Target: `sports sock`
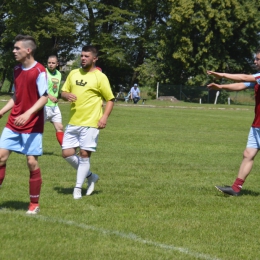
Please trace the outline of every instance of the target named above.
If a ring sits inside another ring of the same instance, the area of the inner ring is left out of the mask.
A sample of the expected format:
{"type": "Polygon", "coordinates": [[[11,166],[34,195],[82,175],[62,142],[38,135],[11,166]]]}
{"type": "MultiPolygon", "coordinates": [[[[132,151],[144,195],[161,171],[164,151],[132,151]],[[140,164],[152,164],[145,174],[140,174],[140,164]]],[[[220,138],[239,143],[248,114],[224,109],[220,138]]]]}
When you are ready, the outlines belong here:
{"type": "Polygon", "coordinates": [[[41,187],[42,181],[40,168],[36,169],[38,170],[30,171],[29,189],[30,198],[30,202],[32,203],[38,203],[39,200],[41,187]]]}
{"type": "Polygon", "coordinates": [[[60,145],[62,145],[63,138],[64,134],[64,132],[56,132],[56,137],[60,145]]]}
{"type": "Polygon", "coordinates": [[[77,155],[74,155],[64,158],[74,169],[78,169],[79,161],[79,157],[77,155]]]}
{"type": "Polygon", "coordinates": [[[77,172],[77,175],[76,186],[74,187],[81,188],[89,172],[90,166],[90,162],[89,158],[81,158],[80,156],[79,160],[79,164],[77,172]]]}
{"type": "Polygon", "coordinates": [[[242,188],[242,186],[244,182],[245,181],[239,178],[236,178],[235,182],[233,183],[232,188],[235,192],[240,192],[242,188]]]}
{"type": "Polygon", "coordinates": [[[86,178],[89,178],[92,174],[92,173],[89,169],[89,171],[86,178]]]}
{"type": "Polygon", "coordinates": [[[1,166],[0,167],[0,186],[2,184],[5,177],[6,169],[6,164],[5,164],[1,166]]]}
{"type": "Polygon", "coordinates": [[[0,167],[0,184],[1,186],[3,182],[5,177],[6,164],[5,164],[1,166],[0,167]]]}

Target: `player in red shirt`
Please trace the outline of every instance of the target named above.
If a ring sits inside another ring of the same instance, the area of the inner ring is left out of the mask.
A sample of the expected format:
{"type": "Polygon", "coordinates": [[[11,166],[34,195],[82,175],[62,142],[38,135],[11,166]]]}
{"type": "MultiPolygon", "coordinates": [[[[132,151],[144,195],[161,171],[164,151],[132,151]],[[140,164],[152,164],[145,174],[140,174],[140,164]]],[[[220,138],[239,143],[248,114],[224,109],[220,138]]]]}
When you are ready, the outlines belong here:
{"type": "MultiPolygon", "coordinates": [[[[240,193],[243,185],[252,168],[255,156],[256,156],[260,148],[260,87],[260,72],[252,75],[240,74],[232,74],[209,71],[207,73],[218,78],[223,78],[232,80],[237,81],[242,81],[242,82],[230,84],[225,84],[221,85],[214,83],[209,84],[208,87],[209,89],[222,90],[220,89],[235,91],[239,91],[243,90],[247,88],[254,88],[255,92],[255,117],[249,132],[247,144],[246,148],[243,154],[243,159],[239,169],[237,177],[234,182],[232,186],[225,186],[223,187],[219,186],[215,186],[217,189],[225,194],[233,196],[238,196],[240,193]]],[[[257,70],[260,71],[260,49],[257,50],[254,62],[257,70]]]]}
{"type": "Polygon", "coordinates": [[[45,67],[34,59],[34,53],[36,49],[35,39],[27,35],[16,35],[13,53],[16,61],[21,63],[14,68],[14,95],[0,111],[0,118],[11,109],[9,117],[0,139],[0,186],[4,180],[6,169],[6,163],[12,151],[26,155],[27,159],[27,163],[30,173],[29,185],[30,203],[27,214],[37,214],[39,210],[39,199],[42,180],[38,160],[38,156],[42,155],[42,136],[44,125],[44,114],[43,108],[48,99],[47,88],[47,79],[45,67]]]}

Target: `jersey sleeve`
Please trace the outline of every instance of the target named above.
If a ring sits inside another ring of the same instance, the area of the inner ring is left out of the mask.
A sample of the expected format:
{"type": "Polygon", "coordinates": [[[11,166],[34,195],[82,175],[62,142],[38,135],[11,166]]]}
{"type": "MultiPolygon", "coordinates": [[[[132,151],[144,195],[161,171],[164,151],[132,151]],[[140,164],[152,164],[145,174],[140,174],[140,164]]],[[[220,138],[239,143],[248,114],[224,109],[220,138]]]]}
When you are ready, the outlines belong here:
{"type": "Polygon", "coordinates": [[[255,77],[257,83],[260,85],[260,72],[257,73],[252,75],[255,77]]]}
{"type": "Polygon", "coordinates": [[[39,96],[41,96],[46,93],[48,93],[48,88],[47,77],[46,72],[41,72],[38,77],[36,81],[38,89],[39,96]]]}
{"type": "Polygon", "coordinates": [[[260,73],[257,73],[252,75],[255,77],[256,82],[255,84],[255,82],[244,82],[244,85],[248,88],[254,88],[255,86],[256,83],[258,84],[260,85],[260,73]]]}
{"type": "Polygon", "coordinates": [[[61,91],[67,92],[71,92],[70,81],[70,77],[71,79],[72,72],[70,72],[64,84],[61,89],[61,91]]]}
{"type": "Polygon", "coordinates": [[[246,87],[247,88],[254,88],[255,84],[254,82],[243,82],[243,83],[246,87]]]}
{"type": "Polygon", "coordinates": [[[110,84],[108,79],[106,75],[104,73],[102,79],[101,77],[100,88],[100,92],[103,97],[106,101],[108,101],[115,98],[112,92],[110,84]]]}

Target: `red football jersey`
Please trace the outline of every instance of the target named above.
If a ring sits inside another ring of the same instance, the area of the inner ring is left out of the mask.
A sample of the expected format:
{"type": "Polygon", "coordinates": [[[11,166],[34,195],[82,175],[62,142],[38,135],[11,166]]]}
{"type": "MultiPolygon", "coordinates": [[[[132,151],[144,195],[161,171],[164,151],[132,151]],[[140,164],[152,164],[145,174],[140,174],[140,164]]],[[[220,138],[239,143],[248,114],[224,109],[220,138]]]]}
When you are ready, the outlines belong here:
{"type": "Polygon", "coordinates": [[[38,111],[32,115],[26,123],[22,126],[16,126],[14,123],[15,118],[22,114],[33,106],[37,101],[40,97],[38,90],[37,79],[41,73],[45,73],[46,81],[46,93],[47,91],[47,79],[45,67],[41,64],[37,62],[34,66],[28,69],[23,69],[21,65],[16,66],[14,69],[14,82],[15,98],[15,102],[10,114],[7,122],[6,127],[16,132],[21,133],[43,133],[44,123],[44,112],[43,108],[38,111]]]}
{"type": "Polygon", "coordinates": [[[255,92],[255,116],[254,120],[252,124],[253,127],[259,128],[260,126],[260,89],[259,84],[256,84],[254,88],[255,92]]]}

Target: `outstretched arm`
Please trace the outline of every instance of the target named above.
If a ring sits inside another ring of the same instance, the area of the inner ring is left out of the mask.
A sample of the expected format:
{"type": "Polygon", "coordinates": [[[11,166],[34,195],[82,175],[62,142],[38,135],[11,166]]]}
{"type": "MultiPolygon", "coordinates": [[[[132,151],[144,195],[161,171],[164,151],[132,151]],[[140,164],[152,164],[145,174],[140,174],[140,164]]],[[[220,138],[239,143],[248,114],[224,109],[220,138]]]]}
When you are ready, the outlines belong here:
{"type": "Polygon", "coordinates": [[[223,73],[211,71],[207,71],[207,74],[210,75],[211,75],[217,78],[223,78],[236,81],[241,81],[252,82],[256,82],[256,80],[254,76],[253,75],[241,74],[235,74],[223,73]]]}
{"type": "Polygon", "coordinates": [[[214,90],[221,90],[221,89],[233,91],[239,91],[243,90],[247,88],[245,84],[243,83],[224,84],[222,85],[214,83],[209,83],[211,84],[207,85],[207,88],[211,90],[211,89],[214,90]]]}

